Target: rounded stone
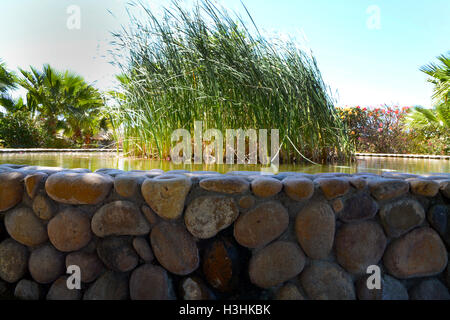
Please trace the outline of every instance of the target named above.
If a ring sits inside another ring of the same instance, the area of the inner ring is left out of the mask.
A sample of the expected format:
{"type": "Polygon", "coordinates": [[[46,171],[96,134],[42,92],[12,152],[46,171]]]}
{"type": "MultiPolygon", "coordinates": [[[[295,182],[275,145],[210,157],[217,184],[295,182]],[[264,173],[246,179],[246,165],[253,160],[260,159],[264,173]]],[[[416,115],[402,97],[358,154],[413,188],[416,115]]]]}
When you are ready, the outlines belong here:
{"type": "Polygon", "coordinates": [[[92,284],[86,291],[83,297],[83,300],[127,300],[129,292],[128,275],[125,273],[116,272],[112,271],[107,271],[92,284]]]}
{"type": "Polygon", "coordinates": [[[62,276],[57,279],[51,286],[47,294],[46,299],[49,300],[80,300],[82,296],[81,291],[82,290],[76,289],[69,289],[67,286],[67,281],[68,277],[66,276],[62,276]]]}
{"type": "Polygon", "coordinates": [[[392,242],[388,247],[383,258],[384,264],[388,272],[395,277],[401,279],[430,276],[441,273],[446,267],[448,260],[447,252],[444,244],[437,233],[433,229],[426,227],[422,227],[414,230],[401,237],[392,242]]]}
{"type": "Polygon", "coordinates": [[[29,254],[27,248],[19,243],[10,238],[0,243],[0,278],[7,282],[12,283],[17,282],[25,273],[27,271],[28,259],[29,254]]]}
{"type": "Polygon", "coordinates": [[[353,300],[356,298],[355,291],[352,280],[348,274],[338,266],[329,262],[323,261],[314,261],[300,274],[300,281],[303,288],[310,299],[317,300],[353,300]]]}
{"type": "Polygon", "coordinates": [[[245,247],[252,248],[262,247],[263,246],[279,237],[288,227],[289,217],[287,210],[278,202],[267,202],[259,205],[247,213],[241,215],[234,225],[234,236],[238,243],[245,247]]]}
{"type": "Polygon", "coordinates": [[[140,258],[146,262],[151,262],[154,258],[154,256],[150,246],[146,239],[145,239],[141,237],[138,237],[134,238],[132,243],[133,247],[140,257],[140,258]]]}
{"type": "Polygon", "coordinates": [[[291,283],[288,283],[283,286],[276,292],[275,299],[278,300],[306,300],[295,285],[291,283]]]}
{"type": "Polygon", "coordinates": [[[163,268],[149,264],[144,264],[132,272],[130,279],[130,296],[132,300],[168,300],[171,298],[170,293],[170,281],[167,272],[163,268]]]}
{"type": "Polygon", "coordinates": [[[186,275],[197,269],[199,265],[199,254],[197,246],[193,238],[187,230],[181,225],[162,221],[152,229],[150,237],[153,252],[159,263],[170,272],[179,275],[186,275]]]}
{"type": "Polygon", "coordinates": [[[450,207],[443,205],[433,205],[429,210],[427,214],[427,219],[431,226],[441,235],[444,240],[450,244],[450,207]]]}
{"type": "Polygon", "coordinates": [[[47,244],[33,251],[30,256],[28,264],[28,267],[31,275],[36,282],[44,284],[53,282],[61,275],[65,272],[64,267],[64,255],[60,252],[56,250],[53,246],[47,244]]]}
{"type": "Polygon", "coordinates": [[[357,294],[359,300],[408,300],[409,298],[408,292],[401,282],[394,278],[387,275],[384,275],[381,279],[381,289],[372,288],[374,289],[369,289],[367,285],[367,281],[370,276],[368,275],[362,277],[356,282],[356,286],[357,294]]]}
{"type": "Polygon", "coordinates": [[[360,190],[364,189],[367,185],[367,181],[364,179],[360,177],[350,177],[345,179],[347,179],[347,180],[350,184],[351,185],[358,190],[360,190]]]}
{"type": "Polygon", "coordinates": [[[46,173],[40,172],[35,173],[30,175],[27,175],[24,180],[25,186],[26,191],[30,198],[34,198],[39,188],[44,185],[44,183],[48,176],[46,173]]]}
{"type": "Polygon", "coordinates": [[[116,271],[123,272],[127,272],[132,270],[138,265],[139,259],[135,251],[132,246],[130,239],[126,237],[108,237],[100,240],[97,246],[97,253],[99,257],[106,266],[110,269],[116,271]]]}
{"type": "Polygon", "coordinates": [[[185,212],[184,218],[185,224],[189,232],[196,237],[202,239],[207,239],[213,237],[222,230],[230,226],[239,216],[239,212],[236,204],[233,198],[221,196],[203,196],[194,199],[188,206],[185,212]]]}
{"type": "Polygon", "coordinates": [[[428,197],[432,197],[436,196],[439,191],[440,184],[436,182],[437,181],[422,179],[411,179],[409,181],[411,192],[414,194],[428,197]]]}
{"type": "Polygon", "coordinates": [[[88,252],[79,251],[77,252],[73,252],[67,255],[65,261],[66,268],[72,265],[78,266],[80,268],[81,276],[81,281],[85,283],[90,283],[97,279],[100,275],[103,272],[104,268],[103,264],[95,252],[90,253],[88,252]]]}
{"type": "Polygon", "coordinates": [[[143,205],[141,208],[141,210],[145,217],[149,223],[150,224],[150,228],[157,224],[158,223],[160,219],[158,215],[149,207],[147,205],[143,205]]]}
{"type": "Polygon", "coordinates": [[[384,179],[379,178],[373,179],[369,182],[369,188],[372,195],[375,199],[380,200],[387,200],[395,198],[400,196],[408,192],[409,188],[409,184],[405,181],[400,179],[384,179]]]}
{"type": "Polygon", "coordinates": [[[348,271],[348,272],[358,274],[365,273],[368,266],[378,264],[383,255],[387,242],[387,240],[381,227],[376,222],[370,221],[361,222],[350,224],[346,224],[339,229],[336,236],[336,255],[338,263],[348,271]]]}
{"type": "Polygon", "coordinates": [[[116,175],[114,181],[114,188],[117,194],[123,197],[128,198],[133,197],[139,194],[142,183],[147,177],[146,175],[137,173],[127,173],[123,174],[116,175]]]}
{"type": "Polygon", "coordinates": [[[66,204],[77,205],[85,204],[94,205],[103,201],[109,194],[113,185],[113,180],[110,176],[94,173],[74,173],[62,172],[51,175],[45,182],[45,188],[49,197],[58,202],[66,204]]]}
{"type": "Polygon", "coordinates": [[[6,211],[12,208],[22,201],[23,194],[24,189],[23,184],[24,174],[17,172],[2,172],[0,175],[0,212],[6,211]]]}
{"type": "Polygon", "coordinates": [[[181,296],[183,300],[210,300],[210,294],[207,288],[201,279],[197,277],[187,277],[181,281],[180,288],[181,296]]]}
{"type": "Polygon", "coordinates": [[[249,265],[249,274],[251,282],[261,288],[269,288],[280,284],[296,276],[301,273],[305,265],[305,256],[297,244],[291,242],[281,241],[277,241],[260,250],[252,256],[249,265]]]}
{"type": "Polygon", "coordinates": [[[319,178],[314,181],[319,185],[319,186],[326,198],[329,200],[333,199],[337,197],[345,195],[349,190],[350,188],[349,182],[345,179],[341,178],[319,178]]]}
{"type": "Polygon", "coordinates": [[[344,206],[343,211],[339,213],[339,219],[347,223],[365,220],[370,219],[374,217],[378,211],[379,207],[377,203],[367,194],[357,194],[349,198],[344,201],[344,206]]]}
{"type": "Polygon", "coordinates": [[[79,250],[88,244],[91,239],[92,235],[91,231],[90,220],[88,216],[79,210],[74,208],[67,208],[55,216],[48,224],[47,228],[50,241],[59,251],[68,252],[79,250]]]}
{"type": "Polygon", "coordinates": [[[444,197],[450,199],[450,179],[446,179],[439,182],[440,187],[440,191],[444,197]]]}
{"type": "Polygon", "coordinates": [[[36,217],[36,216],[31,209],[24,207],[14,209],[6,214],[4,222],[7,231],[10,236],[15,240],[22,244],[29,246],[36,246],[46,242],[48,238],[47,231],[44,225],[40,219],[36,217]]]}
{"type": "Polygon", "coordinates": [[[183,175],[176,175],[172,174],[170,175],[161,175],[151,179],[146,179],[143,183],[141,189],[143,197],[152,210],[161,217],[167,219],[178,219],[182,214],[186,197],[191,187],[191,183],[190,179],[183,175]]]}
{"type": "Polygon", "coordinates": [[[450,300],[450,294],[447,288],[442,282],[437,279],[428,279],[422,281],[417,285],[410,290],[410,294],[411,300],[450,300]]]}
{"type": "Polygon", "coordinates": [[[335,216],[330,206],[325,203],[316,202],[307,206],[298,213],[295,224],[295,230],[297,238],[302,248],[309,257],[313,259],[325,259],[330,253],[333,246],[335,231],[335,216]]]}
{"type": "Polygon", "coordinates": [[[253,193],[257,196],[263,198],[271,197],[277,194],[282,190],[283,186],[282,182],[276,179],[272,178],[268,178],[262,177],[264,178],[258,178],[254,179],[251,183],[251,188],[253,193]]]}
{"type": "Polygon", "coordinates": [[[310,179],[297,177],[289,177],[289,176],[282,180],[284,188],[285,193],[293,200],[298,201],[306,200],[312,197],[314,190],[314,184],[310,179]]]}
{"type": "Polygon", "coordinates": [[[56,207],[52,201],[47,196],[39,194],[35,196],[33,200],[32,207],[34,212],[39,218],[43,220],[47,220],[51,219],[54,215],[56,211],[56,207]]]}
{"type": "Polygon", "coordinates": [[[210,191],[217,192],[229,194],[242,193],[249,189],[249,182],[241,177],[227,176],[221,176],[219,177],[214,177],[202,179],[199,183],[201,188],[210,191]]]}
{"type": "Polygon", "coordinates": [[[40,296],[40,290],[39,285],[35,282],[29,280],[23,279],[22,280],[18,282],[16,286],[14,291],[14,295],[17,299],[24,300],[39,300],[40,296]]]}
{"type": "Polygon", "coordinates": [[[380,211],[380,217],[384,228],[387,234],[391,237],[398,237],[423,223],[425,216],[425,211],[418,201],[410,199],[402,199],[383,206],[380,211]]]}
{"type": "Polygon", "coordinates": [[[247,195],[241,197],[238,202],[239,206],[244,209],[248,209],[252,208],[255,204],[255,199],[253,196],[247,195]]]}
{"type": "Polygon", "coordinates": [[[103,206],[94,214],[91,223],[93,233],[99,237],[103,237],[113,235],[144,235],[150,232],[150,225],[141,213],[138,206],[131,202],[127,201],[114,201],[103,206]]]}
{"type": "Polygon", "coordinates": [[[231,242],[226,239],[217,239],[205,249],[205,254],[204,252],[202,269],[207,281],[212,287],[221,292],[225,292],[229,293],[235,290],[239,284],[239,277],[241,268],[241,264],[238,252],[235,246],[231,242]]]}
{"type": "Polygon", "coordinates": [[[340,213],[344,208],[344,202],[339,198],[335,199],[334,199],[331,204],[334,212],[336,213],[340,213]]]}

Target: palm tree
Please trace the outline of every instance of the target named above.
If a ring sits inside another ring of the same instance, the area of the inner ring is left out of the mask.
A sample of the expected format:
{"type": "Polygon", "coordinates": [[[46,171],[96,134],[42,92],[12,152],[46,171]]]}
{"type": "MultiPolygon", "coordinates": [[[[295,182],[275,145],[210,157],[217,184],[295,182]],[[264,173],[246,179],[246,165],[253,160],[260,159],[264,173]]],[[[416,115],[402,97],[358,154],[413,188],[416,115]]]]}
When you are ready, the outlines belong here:
{"type": "Polygon", "coordinates": [[[0,105],[4,107],[8,110],[14,108],[15,102],[9,95],[9,90],[16,89],[17,87],[15,74],[7,70],[5,65],[0,59],[0,105]]]}
{"type": "Polygon", "coordinates": [[[431,132],[436,131],[443,131],[450,130],[450,104],[441,103],[432,109],[427,109],[423,107],[419,106],[414,107],[406,116],[406,120],[409,126],[413,128],[427,129],[431,132]]]}
{"type": "Polygon", "coordinates": [[[432,97],[436,102],[438,104],[444,103],[446,104],[450,103],[450,53],[447,55],[442,55],[437,58],[440,62],[440,65],[433,63],[422,67],[420,70],[430,76],[427,82],[433,83],[435,87],[434,88],[434,92],[432,97]]]}

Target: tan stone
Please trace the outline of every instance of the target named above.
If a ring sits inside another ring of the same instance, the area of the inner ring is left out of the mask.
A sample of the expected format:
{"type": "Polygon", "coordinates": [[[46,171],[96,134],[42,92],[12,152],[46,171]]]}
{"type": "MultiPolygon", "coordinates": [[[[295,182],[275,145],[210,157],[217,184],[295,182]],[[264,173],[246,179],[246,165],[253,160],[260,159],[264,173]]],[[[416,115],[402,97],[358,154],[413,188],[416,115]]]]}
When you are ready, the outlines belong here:
{"type": "Polygon", "coordinates": [[[314,190],[314,186],[313,182],[309,179],[305,178],[294,177],[288,177],[282,180],[283,184],[285,193],[293,200],[298,201],[306,200],[312,197],[314,190]]]}
{"type": "Polygon", "coordinates": [[[140,193],[140,189],[143,181],[147,178],[146,175],[137,173],[127,173],[123,174],[120,174],[115,177],[114,182],[114,188],[117,193],[118,194],[123,197],[128,198],[138,195],[140,193]]]}
{"type": "Polygon", "coordinates": [[[409,181],[411,192],[414,194],[420,195],[428,197],[434,197],[439,191],[439,185],[436,181],[423,179],[411,179],[409,181]]]}
{"type": "Polygon", "coordinates": [[[425,211],[418,201],[411,199],[402,199],[387,204],[382,207],[379,214],[386,233],[391,237],[398,237],[419,225],[425,220],[425,211]]]}
{"type": "Polygon", "coordinates": [[[255,198],[253,196],[247,195],[245,196],[243,196],[240,198],[238,203],[241,208],[245,209],[249,209],[254,206],[255,202],[255,198]]]}
{"type": "Polygon", "coordinates": [[[400,196],[408,192],[409,188],[409,184],[405,181],[400,179],[382,179],[378,178],[376,179],[372,179],[369,183],[369,188],[372,195],[375,199],[380,200],[387,200],[395,198],[400,196]]]}
{"type": "Polygon", "coordinates": [[[34,198],[40,186],[44,186],[43,185],[48,176],[46,173],[41,172],[37,172],[37,173],[29,175],[26,176],[24,181],[26,190],[30,198],[34,198]]]}
{"type": "Polygon", "coordinates": [[[345,194],[349,191],[350,187],[348,181],[343,178],[320,178],[315,180],[324,194],[327,199],[330,200],[340,196],[346,195],[345,194]]]}
{"type": "Polygon", "coordinates": [[[205,189],[205,190],[217,192],[230,194],[239,193],[243,193],[249,189],[249,182],[243,178],[235,176],[222,176],[220,177],[214,177],[202,179],[199,184],[201,188],[205,189]]]}
{"type": "Polygon", "coordinates": [[[268,178],[262,177],[263,178],[258,178],[254,179],[251,183],[251,188],[253,193],[257,196],[263,198],[271,197],[277,194],[282,190],[283,186],[282,182],[276,179],[272,178],[268,178]]]}
{"type": "Polygon", "coordinates": [[[36,246],[46,242],[48,238],[47,231],[44,225],[40,219],[36,217],[36,216],[31,209],[24,207],[20,207],[8,212],[5,217],[5,226],[8,233],[13,239],[27,246],[36,246]]]}
{"type": "Polygon", "coordinates": [[[184,300],[210,300],[210,294],[207,288],[204,283],[200,278],[196,277],[188,277],[183,279],[180,286],[181,295],[184,300]]]}
{"type": "Polygon", "coordinates": [[[56,211],[56,207],[54,203],[47,196],[39,194],[35,196],[33,200],[32,207],[34,212],[40,219],[47,220],[51,219],[54,215],[56,211]]]}
{"type": "Polygon", "coordinates": [[[0,174],[0,212],[6,211],[12,208],[21,202],[24,190],[23,186],[23,182],[24,174],[17,172],[4,172],[0,174]]]}
{"type": "Polygon", "coordinates": [[[346,178],[349,183],[355,188],[359,190],[360,190],[364,189],[367,185],[367,180],[360,177],[348,177],[350,178],[346,178]]]}
{"type": "Polygon", "coordinates": [[[141,190],[144,198],[147,203],[154,211],[157,214],[161,217],[167,219],[178,219],[182,214],[186,197],[191,187],[191,180],[185,176],[181,175],[169,174],[171,175],[161,175],[151,179],[147,179],[143,182],[141,190]]]}

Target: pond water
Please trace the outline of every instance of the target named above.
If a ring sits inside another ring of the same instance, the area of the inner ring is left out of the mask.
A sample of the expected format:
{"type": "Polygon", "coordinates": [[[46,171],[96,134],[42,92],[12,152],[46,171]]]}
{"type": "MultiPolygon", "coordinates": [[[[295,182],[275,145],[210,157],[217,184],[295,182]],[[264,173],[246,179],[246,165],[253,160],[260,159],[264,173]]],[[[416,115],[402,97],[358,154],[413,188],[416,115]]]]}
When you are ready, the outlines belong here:
{"type": "MultiPolygon", "coordinates": [[[[108,153],[6,153],[0,154],[0,164],[8,163],[69,168],[87,168],[93,171],[102,168],[115,168],[127,171],[132,170],[139,170],[162,169],[165,171],[171,170],[182,169],[193,171],[216,171],[222,173],[241,170],[250,171],[259,171],[262,166],[256,165],[177,165],[169,161],[164,161],[144,159],[137,159],[125,157],[113,152],[108,153]]],[[[372,172],[376,173],[389,172],[395,172],[416,173],[421,174],[437,172],[446,173],[450,172],[450,160],[423,159],[393,158],[371,157],[359,157],[355,163],[344,165],[314,165],[310,164],[284,165],[280,165],[279,171],[293,171],[309,173],[332,172],[352,173],[359,172],[372,172]]]]}

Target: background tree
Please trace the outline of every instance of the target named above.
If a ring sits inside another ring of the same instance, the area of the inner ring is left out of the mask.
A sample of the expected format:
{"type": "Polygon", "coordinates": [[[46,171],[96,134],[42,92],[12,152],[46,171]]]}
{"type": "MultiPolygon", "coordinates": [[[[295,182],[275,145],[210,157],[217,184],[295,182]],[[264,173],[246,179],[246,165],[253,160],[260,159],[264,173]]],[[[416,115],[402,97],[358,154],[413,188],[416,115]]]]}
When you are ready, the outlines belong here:
{"type": "Polygon", "coordinates": [[[420,70],[430,76],[427,82],[434,84],[434,90],[432,98],[435,99],[436,104],[442,104],[440,103],[450,104],[450,53],[448,53],[447,56],[443,54],[437,58],[440,63],[438,64],[432,63],[428,65],[422,67],[420,70]]]}

